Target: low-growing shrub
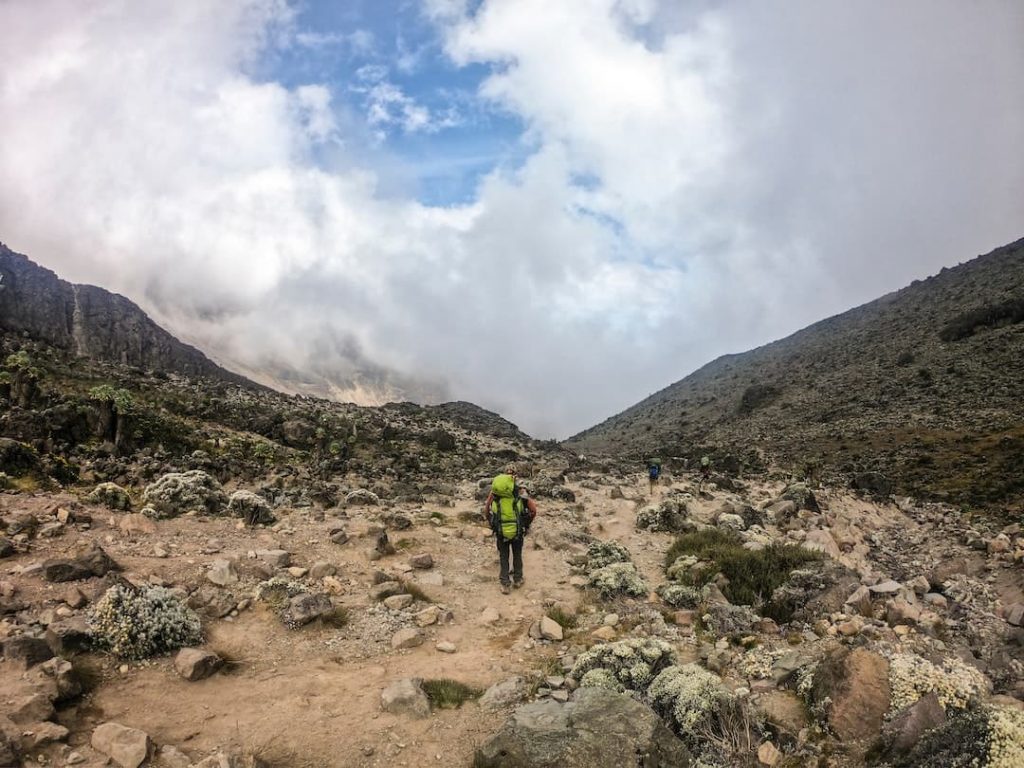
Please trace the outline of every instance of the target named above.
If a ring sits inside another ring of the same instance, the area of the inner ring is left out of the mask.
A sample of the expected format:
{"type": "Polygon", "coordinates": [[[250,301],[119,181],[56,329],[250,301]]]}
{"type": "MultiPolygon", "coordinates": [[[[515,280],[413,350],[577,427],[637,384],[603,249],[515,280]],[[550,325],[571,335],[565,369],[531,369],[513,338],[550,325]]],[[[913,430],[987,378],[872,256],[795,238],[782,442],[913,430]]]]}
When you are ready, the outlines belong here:
{"type": "Polygon", "coordinates": [[[582,653],[578,657],[569,675],[583,685],[597,685],[601,687],[612,687],[608,679],[608,675],[625,689],[645,693],[657,675],[664,669],[675,663],[675,655],[670,644],[656,638],[627,638],[616,642],[602,644],[582,653]],[[599,669],[608,674],[589,674],[599,669]]]}
{"type": "Polygon", "coordinates": [[[97,647],[107,650],[121,658],[135,660],[202,643],[202,631],[199,617],[168,589],[155,586],[136,588],[126,584],[116,584],[108,589],[88,612],[87,621],[97,647]]]}
{"type": "Polygon", "coordinates": [[[590,572],[588,577],[590,585],[596,589],[603,597],[608,598],[620,595],[636,597],[642,597],[647,595],[649,590],[648,586],[639,573],[632,562],[616,562],[590,572]]]}
{"type": "Polygon", "coordinates": [[[679,557],[694,556],[703,564],[693,568],[681,569],[674,573],[674,578],[682,584],[697,587],[705,586],[719,571],[730,581],[722,592],[733,604],[760,605],[769,599],[774,591],[786,581],[793,570],[804,564],[822,559],[820,554],[797,546],[772,544],[760,550],[745,550],[739,537],[732,533],[718,529],[707,529],[679,537],[670,548],[665,559],[666,569],[670,568],[679,557]]]}
{"type": "Polygon", "coordinates": [[[576,616],[563,610],[557,605],[548,609],[546,615],[560,625],[564,629],[570,629],[576,627],[578,621],[576,616]]]}
{"type": "Polygon", "coordinates": [[[431,679],[423,681],[421,686],[433,707],[444,709],[452,709],[461,707],[464,702],[481,697],[483,690],[446,677],[440,679],[431,679]]]}
{"type": "Polygon", "coordinates": [[[613,541],[597,541],[590,545],[586,553],[586,569],[589,573],[615,563],[623,563],[630,562],[631,558],[629,551],[623,546],[613,541]]]}

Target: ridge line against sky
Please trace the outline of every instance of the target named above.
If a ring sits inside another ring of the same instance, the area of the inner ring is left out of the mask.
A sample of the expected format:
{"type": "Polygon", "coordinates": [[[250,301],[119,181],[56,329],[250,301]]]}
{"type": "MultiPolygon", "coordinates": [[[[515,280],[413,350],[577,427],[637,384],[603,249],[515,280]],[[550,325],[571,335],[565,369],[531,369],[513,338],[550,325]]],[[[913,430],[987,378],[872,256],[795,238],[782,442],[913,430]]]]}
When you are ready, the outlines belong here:
{"type": "Polygon", "coordinates": [[[884,6],[813,0],[774,6],[728,0],[560,0],[286,2],[282,0],[205,2],[9,0],[0,6],[0,27],[8,32],[0,54],[0,239],[69,279],[101,285],[131,297],[167,328],[228,366],[281,386],[372,403],[394,398],[471,400],[503,414],[535,436],[567,436],[616,413],[722,354],[750,349],[1020,237],[1024,221],[1024,6],[1011,0],[912,0],[884,6]]]}

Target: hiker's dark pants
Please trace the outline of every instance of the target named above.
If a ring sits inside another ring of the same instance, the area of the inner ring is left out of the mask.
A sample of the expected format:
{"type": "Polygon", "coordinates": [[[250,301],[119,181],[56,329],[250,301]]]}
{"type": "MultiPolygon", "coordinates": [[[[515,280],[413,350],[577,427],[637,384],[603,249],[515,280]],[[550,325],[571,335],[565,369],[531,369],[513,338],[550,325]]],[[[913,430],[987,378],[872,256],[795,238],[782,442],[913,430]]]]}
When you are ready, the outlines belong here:
{"type": "Polygon", "coordinates": [[[513,563],[513,579],[517,582],[523,582],[523,568],[522,555],[524,539],[520,536],[510,541],[500,536],[496,536],[500,562],[500,580],[502,585],[510,585],[509,570],[509,556],[511,551],[513,563]]]}

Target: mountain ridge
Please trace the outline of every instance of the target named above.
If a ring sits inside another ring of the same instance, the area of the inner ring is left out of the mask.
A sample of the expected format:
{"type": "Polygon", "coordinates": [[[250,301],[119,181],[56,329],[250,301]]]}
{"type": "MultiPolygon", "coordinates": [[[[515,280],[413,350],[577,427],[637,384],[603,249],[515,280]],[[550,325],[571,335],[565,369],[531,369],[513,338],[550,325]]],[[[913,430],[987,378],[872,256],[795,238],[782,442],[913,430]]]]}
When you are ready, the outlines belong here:
{"type": "MultiPolygon", "coordinates": [[[[867,471],[887,473],[903,491],[963,501],[975,495],[967,487],[983,473],[961,469],[950,476],[962,487],[952,488],[939,475],[957,463],[956,455],[928,458],[928,451],[950,452],[957,441],[966,441],[961,452],[1006,474],[1017,466],[1009,451],[1024,446],[1024,416],[1021,360],[1024,350],[1024,238],[837,315],[819,321],[784,338],[743,353],[722,356],[606,420],[569,438],[563,444],[578,451],[629,455],[637,459],[650,452],[693,458],[703,453],[716,453],[730,465],[773,464],[804,470],[809,465],[851,476],[867,471]],[[1004,441],[1008,450],[993,450],[986,440],[1004,441]]],[[[990,488],[982,494],[986,503],[1024,496],[1021,484],[1001,477],[1001,489],[990,488]]]]}

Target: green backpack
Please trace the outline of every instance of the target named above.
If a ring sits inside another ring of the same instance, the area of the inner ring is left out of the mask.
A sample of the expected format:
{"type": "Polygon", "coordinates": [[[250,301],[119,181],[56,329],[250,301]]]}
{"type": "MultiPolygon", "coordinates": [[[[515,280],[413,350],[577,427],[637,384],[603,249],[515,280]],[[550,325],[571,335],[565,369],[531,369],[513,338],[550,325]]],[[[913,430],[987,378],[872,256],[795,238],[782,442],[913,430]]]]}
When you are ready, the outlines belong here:
{"type": "Polygon", "coordinates": [[[495,477],[492,483],[491,525],[496,535],[507,541],[512,541],[520,537],[524,531],[522,525],[524,502],[515,495],[515,481],[512,475],[502,474],[495,477]]]}

